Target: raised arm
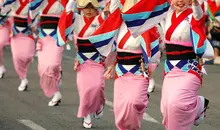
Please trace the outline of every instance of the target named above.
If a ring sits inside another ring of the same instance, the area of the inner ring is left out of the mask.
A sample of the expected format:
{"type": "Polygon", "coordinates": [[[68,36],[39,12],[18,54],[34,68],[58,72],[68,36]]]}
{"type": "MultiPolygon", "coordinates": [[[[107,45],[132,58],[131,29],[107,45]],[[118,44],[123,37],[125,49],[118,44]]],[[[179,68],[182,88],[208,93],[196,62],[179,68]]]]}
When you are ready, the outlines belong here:
{"type": "Polygon", "coordinates": [[[38,22],[37,18],[40,13],[40,9],[41,11],[44,7],[45,9],[46,3],[47,5],[47,0],[30,0],[29,6],[28,19],[29,26],[32,27],[32,28],[37,26],[38,22]]]}
{"type": "Polygon", "coordinates": [[[192,0],[192,4],[193,16],[196,20],[199,20],[203,18],[204,14],[204,12],[200,4],[197,0],[192,0]]]}
{"type": "MultiPolygon", "coordinates": [[[[11,11],[12,10],[8,10],[8,12],[4,13],[0,12],[1,16],[0,24],[4,25],[5,24],[8,22],[10,26],[12,25],[10,21],[12,20],[9,19],[9,15],[11,11]]],[[[4,0],[1,0],[0,3],[0,10],[3,9],[4,0]]],[[[11,32],[11,29],[10,30],[11,32]]]]}
{"type": "Polygon", "coordinates": [[[30,0],[29,7],[29,15],[31,19],[34,19],[38,14],[41,9],[44,8],[47,2],[47,0],[30,0]]]}
{"type": "Polygon", "coordinates": [[[74,23],[76,16],[76,14],[74,14],[74,9],[76,2],[75,0],[69,0],[69,1],[66,6],[64,11],[62,12],[58,25],[57,33],[58,35],[58,40],[57,44],[58,46],[62,46],[65,45],[68,37],[72,32],[74,28],[72,27],[74,27],[74,23]]]}
{"type": "Polygon", "coordinates": [[[110,5],[110,12],[113,13],[116,9],[120,8],[121,5],[120,0],[111,0],[110,5]]]}
{"type": "Polygon", "coordinates": [[[127,26],[131,32],[131,33],[134,37],[138,37],[141,34],[145,32],[160,22],[166,15],[169,9],[170,5],[168,1],[169,0],[141,0],[131,8],[127,11],[125,13],[124,11],[122,16],[127,26]]]}
{"type": "Polygon", "coordinates": [[[214,52],[212,47],[209,41],[207,40],[205,30],[205,18],[206,18],[200,5],[199,5],[197,0],[193,0],[193,4],[192,6],[193,12],[193,16],[191,22],[191,37],[193,45],[194,51],[199,58],[203,57],[204,58],[212,58],[214,56],[214,52]]]}
{"type": "Polygon", "coordinates": [[[209,16],[212,21],[215,21],[216,20],[215,16],[219,14],[218,13],[220,10],[220,1],[219,4],[211,0],[208,0],[207,3],[207,11],[209,16]]]}
{"type": "Polygon", "coordinates": [[[68,2],[68,0],[61,0],[61,3],[64,8],[65,8],[68,2]]]}
{"type": "Polygon", "coordinates": [[[115,10],[103,24],[101,24],[101,25],[89,38],[90,42],[96,47],[100,54],[107,57],[110,53],[112,50],[113,45],[116,38],[118,34],[118,31],[121,26],[123,21],[121,17],[121,12],[119,8],[115,10]]]}
{"type": "Polygon", "coordinates": [[[158,32],[157,33],[157,29],[158,28],[154,27],[149,30],[145,32],[140,36],[138,37],[141,37],[141,43],[142,51],[144,59],[145,64],[148,64],[150,62],[154,62],[152,63],[156,62],[159,51],[160,36],[158,32]]]}

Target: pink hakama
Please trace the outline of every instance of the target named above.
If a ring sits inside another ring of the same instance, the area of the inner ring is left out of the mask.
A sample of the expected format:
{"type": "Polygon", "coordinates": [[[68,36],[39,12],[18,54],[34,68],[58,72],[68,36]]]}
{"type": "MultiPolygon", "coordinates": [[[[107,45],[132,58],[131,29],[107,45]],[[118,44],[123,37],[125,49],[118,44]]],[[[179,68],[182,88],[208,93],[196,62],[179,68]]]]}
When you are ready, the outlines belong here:
{"type": "Polygon", "coordinates": [[[9,44],[9,40],[10,30],[9,32],[10,27],[9,23],[5,23],[7,24],[3,26],[0,26],[0,37],[1,35],[0,42],[0,65],[3,65],[3,50],[4,46],[5,46],[9,44]]]}
{"type": "Polygon", "coordinates": [[[166,128],[168,130],[190,130],[192,125],[193,125],[198,113],[201,108],[203,109],[205,107],[201,105],[202,103],[200,98],[198,95],[198,91],[201,86],[201,82],[199,78],[193,74],[185,72],[175,67],[166,75],[163,83],[162,92],[161,107],[161,111],[163,115],[163,124],[166,128]]]}
{"type": "Polygon", "coordinates": [[[114,110],[115,120],[116,126],[118,130],[139,130],[141,125],[142,118],[148,103],[148,100],[147,91],[149,83],[148,79],[147,79],[142,76],[138,76],[129,72],[116,79],[114,85],[114,110]]]}
{"type": "Polygon", "coordinates": [[[21,80],[26,78],[27,76],[27,72],[30,61],[31,62],[34,55],[35,50],[35,46],[34,39],[33,39],[28,36],[23,35],[25,34],[19,33],[11,39],[11,48],[13,59],[14,66],[16,71],[18,75],[21,80]]]}
{"type": "Polygon", "coordinates": [[[62,55],[64,48],[62,47],[58,47],[56,44],[57,41],[53,38],[51,36],[47,36],[39,40],[41,45],[41,49],[38,52],[38,70],[40,78],[40,85],[46,96],[50,97],[54,95],[55,93],[59,91],[58,85],[61,78],[62,64],[62,55]]]}
{"type": "Polygon", "coordinates": [[[105,80],[104,75],[105,69],[103,65],[90,60],[88,60],[84,63],[78,66],[77,71],[77,86],[79,94],[80,100],[80,102],[77,117],[82,118],[80,117],[85,117],[89,114],[95,113],[100,111],[101,107],[105,104],[105,97],[104,92],[105,80]]]}

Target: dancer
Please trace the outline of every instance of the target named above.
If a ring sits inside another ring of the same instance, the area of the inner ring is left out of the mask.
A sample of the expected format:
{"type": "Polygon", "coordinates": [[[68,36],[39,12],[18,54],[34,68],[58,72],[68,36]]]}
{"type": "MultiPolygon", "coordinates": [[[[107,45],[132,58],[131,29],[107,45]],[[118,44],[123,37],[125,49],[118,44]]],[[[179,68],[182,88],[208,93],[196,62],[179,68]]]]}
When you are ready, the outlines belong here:
{"type": "Polygon", "coordinates": [[[61,16],[58,27],[58,33],[59,31],[58,39],[58,43],[60,46],[65,45],[67,36],[73,31],[74,31],[77,37],[77,60],[75,65],[77,73],[77,86],[80,98],[80,103],[77,116],[79,118],[83,118],[83,126],[86,128],[92,128],[92,116],[95,116],[95,118],[100,118],[103,114],[103,109],[105,102],[104,88],[105,84],[105,80],[103,76],[104,74],[105,68],[103,64],[103,59],[101,56],[91,43],[85,38],[91,35],[105,19],[108,15],[108,8],[107,6],[101,14],[98,13],[99,4],[97,0],[87,1],[89,0],[77,0],[77,7],[81,11],[79,14],[73,12],[76,1],[70,0],[67,5],[65,10],[61,16]]]}
{"type": "Polygon", "coordinates": [[[13,31],[13,35],[11,39],[11,48],[13,59],[14,66],[16,71],[18,75],[21,80],[21,82],[18,88],[19,91],[23,91],[27,90],[28,85],[28,81],[27,76],[28,67],[34,55],[35,49],[34,39],[32,35],[32,25],[31,21],[28,21],[28,13],[29,5],[28,7],[29,1],[30,0],[5,0],[3,5],[3,9],[2,12],[7,12],[7,11],[12,9],[14,13],[13,17],[14,21],[13,31]]]}
{"type": "Polygon", "coordinates": [[[197,57],[213,57],[213,49],[210,44],[206,38],[204,26],[204,17],[203,11],[197,0],[192,0],[192,7],[189,6],[191,0],[171,0],[171,8],[167,0],[157,0],[151,1],[145,0],[141,0],[141,1],[131,8],[131,9],[124,13],[123,18],[133,35],[136,37],[150,28],[155,24],[161,21],[165,17],[164,21],[163,21],[165,33],[166,51],[167,59],[165,62],[165,74],[162,91],[161,107],[161,111],[163,116],[163,124],[167,130],[190,130],[193,124],[198,126],[200,122],[204,118],[206,109],[207,109],[209,101],[202,96],[198,96],[198,91],[201,86],[202,82],[202,77],[201,66],[198,62],[197,57]],[[142,20],[137,23],[135,23],[139,20],[142,20]],[[150,11],[148,15],[145,14],[150,11]],[[141,8],[143,10],[138,10],[141,8]]]}
{"type": "Polygon", "coordinates": [[[149,83],[148,72],[148,64],[152,57],[156,55],[159,50],[159,43],[158,36],[151,32],[155,32],[155,28],[153,28],[142,35],[136,38],[131,35],[128,29],[123,21],[121,16],[121,12],[125,11],[137,2],[137,0],[129,0],[121,2],[117,0],[111,0],[110,9],[111,15],[89,39],[97,49],[102,56],[109,57],[111,54],[112,48],[114,44],[112,43],[116,43],[116,49],[117,53],[116,58],[116,62],[113,66],[109,66],[105,74],[105,78],[109,79],[114,70],[116,71],[115,75],[114,90],[114,109],[115,123],[118,130],[139,130],[141,127],[141,122],[143,118],[144,113],[148,103],[148,98],[147,91],[149,83]],[[121,4],[123,5],[122,10],[120,10],[121,4]]]}
{"type": "Polygon", "coordinates": [[[62,66],[62,55],[64,48],[62,47],[58,47],[57,44],[57,29],[60,16],[66,5],[68,1],[66,0],[33,0],[30,4],[30,17],[32,21],[37,17],[39,10],[41,13],[40,12],[39,33],[39,38],[37,43],[38,57],[38,70],[40,78],[40,85],[46,96],[49,97],[53,96],[52,100],[48,103],[48,106],[54,106],[59,105],[60,102],[62,97],[59,88],[61,84],[62,69],[61,64],[62,66]]]}
{"type": "MultiPolygon", "coordinates": [[[[3,14],[1,11],[0,16],[0,37],[1,35],[0,44],[0,79],[4,78],[4,73],[5,75],[6,70],[3,63],[3,50],[4,46],[9,45],[10,34],[11,32],[11,27],[12,23],[9,17],[9,12],[10,14],[11,10],[7,10],[9,11],[3,14]]],[[[0,8],[1,10],[4,2],[4,1],[5,0],[1,0],[0,3],[0,8]]]]}

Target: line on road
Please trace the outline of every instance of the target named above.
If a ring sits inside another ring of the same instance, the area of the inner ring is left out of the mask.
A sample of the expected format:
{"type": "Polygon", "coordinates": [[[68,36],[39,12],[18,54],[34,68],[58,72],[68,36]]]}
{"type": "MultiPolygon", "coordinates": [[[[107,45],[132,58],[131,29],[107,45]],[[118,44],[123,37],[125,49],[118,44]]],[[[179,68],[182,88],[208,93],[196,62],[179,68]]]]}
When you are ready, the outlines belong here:
{"type": "MultiPolygon", "coordinates": [[[[144,113],[143,118],[144,120],[149,121],[151,122],[160,124],[159,121],[158,121],[149,115],[150,114],[144,113]]],[[[113,108],[113,102],[106,100],[105,104],[108,106],[113,108]]],[[[73,58],[69,56],[63,54],[63,57],[67,58],[65,59],[73,60],[73,58]]],[[[157,84],[156,84],[157,87],[161,86],[157,84]]]]}
{"type": "Polygon", "coordinates": [[[46,129],[37,124],[30,120],[21,119],[17,120],[24,125],[32,129],[33,130],[46,130],[46,129]]]}

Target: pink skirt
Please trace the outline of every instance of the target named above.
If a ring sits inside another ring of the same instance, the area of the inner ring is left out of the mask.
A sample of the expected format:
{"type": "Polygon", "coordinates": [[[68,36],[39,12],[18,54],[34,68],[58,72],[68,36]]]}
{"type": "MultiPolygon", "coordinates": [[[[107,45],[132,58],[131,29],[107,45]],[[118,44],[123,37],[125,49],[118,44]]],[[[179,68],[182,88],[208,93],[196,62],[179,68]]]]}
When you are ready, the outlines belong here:
{"type": "Polygon", "coordinates": [[[56,44],[56,40],[53,38],[49,36],[44,37],[46,38],[40,39],[40,43],[42,48],[38,52],[38,71],[40,78],[40,85],[44,93],[47,97],[51,97],[52,96],[59,90],[58,86],[60,78],[61,78],[62,64],[62,55],[64,48],[62,47],[58,47],[56,44]]]}
{"type": "Polygon", "coordinates": [[[0,65],[4,64],[3,63],[3,50],[4,46],[9,45],[9,41],[10,37],[9,39],[10,31],[9,32],[10,27],[9,24],[7,24],[3,26],[0,26],[0,38],[1,36],[0,41],[0,65]]]}
{"type": "Polygon", "coordinates": [[[116,79],[114,85],[114,107],[115,123],[118,130],[139,130],[141,127],[141,122],[143,118],[143,115],[148,104],[148,100],[147,91],[149,83],[149,82],[146,78],[129,73],[126,74],[116,79]]]}
{"type": "Polygon", "coordinates": [[[77,117],[81,118],[86,116],[89,114],[91,114],[99,111],[102,105],[104,105],[105,101],[104,89],[105,83],[105,79],[103,75],[104,75],[105,70],[104,66],[93,61],[87,60],[86,62],[78,66],[77,73],[77,86],[79,94],[80,100],[80,102],[77,117]]]}
{"type": "Polygon", "coordinates": [[[27,72],[29,64],[31,61],[34,55],[35,49],[35,44],[33,39],[21,33],[19,33],[11,39],[11,48],[13,59],[14,66],[17,73],[20,79],[23,79],[27,77],[27,72]]]}
{"type": "Polygon", "coordinates": [[[161,107],[161,111],[163,116],[163,124],[166,128],[168,130],[190,130],[196,118],[197,114],[202,106],[201,104],[201,100],[198,96],[198,91],[201,86],[201,84],[200,79],[196,76],[192,74],[184,72],[176,67],[172,70],[165,76],[162,89],[161,107]]]}

